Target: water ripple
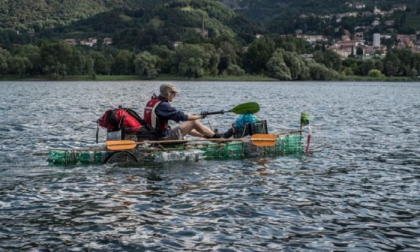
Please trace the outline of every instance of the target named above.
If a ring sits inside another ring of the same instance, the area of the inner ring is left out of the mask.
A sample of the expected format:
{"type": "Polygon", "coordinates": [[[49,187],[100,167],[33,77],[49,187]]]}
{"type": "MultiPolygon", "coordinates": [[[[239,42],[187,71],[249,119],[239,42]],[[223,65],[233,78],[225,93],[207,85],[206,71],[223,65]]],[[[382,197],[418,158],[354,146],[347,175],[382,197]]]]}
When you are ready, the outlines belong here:
{"type": "MultiPolygon", "coordinates": [[[[47,148],[58,147],[87,146],[93,144],[97,118],[107,109],[120,105],[140,110],[161,83],[155,82],[98,83],[41,82],[33,83],[6,82],[1,84],[0,102],[3,119],[0,128],[0,250],[11,251],[236,251],[419,251],[420,231],[420,170],[418,111],[420,104],[418,83],[229,83],[175,83],[183,90],[173,106],[192,112],[227,109],[247,101],[258,101],[261,107],[258,118],[268,119],[269,131],[290,130],[299,128],[299,115],[304,110],[311,115],[313,132],[310,155],[298,157],[261,158],[245,160],[217,161],[204,161],[196,163],[171,163],[145,167],[125,168],[102,166],[62,167],[49,166],[45,156],[47,148]],[[221,99],[225,102],[214,103],[214,99],[221,99]]],[[[221,129],[229,126],[236,117],[232,114],[205,118],[205,123],[221,129]]]]}

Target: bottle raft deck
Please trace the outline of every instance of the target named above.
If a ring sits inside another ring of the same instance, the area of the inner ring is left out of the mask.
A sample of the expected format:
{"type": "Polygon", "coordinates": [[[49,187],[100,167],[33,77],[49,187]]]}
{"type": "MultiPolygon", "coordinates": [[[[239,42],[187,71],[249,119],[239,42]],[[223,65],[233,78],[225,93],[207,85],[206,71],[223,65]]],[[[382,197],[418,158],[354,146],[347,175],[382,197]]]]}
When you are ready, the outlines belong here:
{"type": "Polygon", "coordinates": [[[194,162],[202,160],[220,160],[237,159],[264,156],[277,156],[297,154],[302,154],[304,151],[301,133],[294,134],[277,134],[275,140],[275,145],[270,147],[264,146],[257,146],[252,143],[249,138],[235,139],[228,139],[216,141],[205,140],[199,141],[190,141],[186,140],[185,143],[170,144],[142,143],[131,149],[112,151],[105,148],[90,148],[58,149],[50,149],[48,160],[51,164],[65,165],[94,164],[110,164],[114,163],[125,164],[135,164],[159,162],[179,161],[194,162]]]}

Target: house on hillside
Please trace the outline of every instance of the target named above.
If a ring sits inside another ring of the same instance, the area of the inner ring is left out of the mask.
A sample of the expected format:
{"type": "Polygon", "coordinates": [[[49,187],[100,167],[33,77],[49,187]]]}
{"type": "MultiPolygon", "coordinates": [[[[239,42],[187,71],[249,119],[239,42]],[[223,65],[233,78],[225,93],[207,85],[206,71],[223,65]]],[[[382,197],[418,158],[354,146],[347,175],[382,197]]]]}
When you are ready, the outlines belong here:
{"type": "Polygon", "coordinates": [[[385,56],[387,52],[387,47],[385,46],[377,46],[379,47],[373,46],[366,46],[364,47],[363,48],[363,59],[368,59],[374,57],[374,56],[379,57],[385,57],[385,56]]]}
{"type": "Polygon", "coordinates": [[[394,11],[406,11],[407,8],[405,4],[396,4],[398,5],[394,5],[392,9],[394,11]]]}
{"type": "Polygon", "coordinates": [[[367,17],[369,17],[373,15],[373,13],[369,11],[364,11],[363,13],[362,11],[362,16],[367,17]]]}
{"type": "Polygon", "coordinates": [[[362,9],[366,8],[366,4],[358,2],[356,2],[355,4],[354,2],[354,7],[357,9],[362,9]]]}
{"type": "Polygon", "coordinates": [[[80,45],[89,46],[91,47],[97,44],[97,39],[95,38],[90,38],[86,40],[81,40],[80,43],[80,45]]]}
{"type": "Polygon", "coordinates": [[[334,44],[329,48],[334,51],[343,59],[344,59],[353,54],[354,56],[356,53],[357,46],[358,47],[365,45],[364,44],[362,40],[357,39],[353,39],[353,40],[344,41],[340,41],[334,44]]]}
{"type": "Polygon", "coordinates": [[[376,20],[374,21],[373,21],[371,25],[372,25],[372,27],[378,26],[380,23],[380,21],[376,20]]]}
{"type": "Polygon", "coordinates": [[[178,47],[180,45],[184,43],[180,41],[175,41],[173,44],[174,48],[178,47]]]}
{"type": "Polygon", "coordinates": [[[113,41],[112,38],[107,37],[103,39],[103,45],[111,45],[113,41]]]}
{"type": "Polygon", "coordinates": [[[347,2],[344,4],[351,8],[362,9],[366,8],[366,5],[364,3],[358,2],[347,2]]]}
{"type": "Polygon", "coordinates": [[[65,42],[66,42],[70,45],[74,46],[78,44],[77,43],[76,39],[66,39],[65,42]]]}
{"type": "Polygon", "coordinates": [[[389,20],[385,22],[385,25],[388,26],[392,26],[396,23],[395,22],[394,20],[389,20]]]}
{"type": "Polygon", "coordinates": [[[355,32],[354,36],[356,37],[354,38],[363,38],[364,36],[364,32],[355,32]]]}
{"type": "Polygon", "coordinates": [[[300,34],[296,36],[296,37],[304,40],[311,44],[313,44],[317,42],[328,42],[328,38],[322,35],[306,35],[300,34]]]}
{"type": "Polygon", "coordinates": [[[417,48],[416,44],[418,43],[416,35],[411,35],[399,34],[397,35],[398,43],[398,47],[400,48],[404,48],[408,47],[412,49],[410,50],[416,51],[417,49],[417,48]]]}

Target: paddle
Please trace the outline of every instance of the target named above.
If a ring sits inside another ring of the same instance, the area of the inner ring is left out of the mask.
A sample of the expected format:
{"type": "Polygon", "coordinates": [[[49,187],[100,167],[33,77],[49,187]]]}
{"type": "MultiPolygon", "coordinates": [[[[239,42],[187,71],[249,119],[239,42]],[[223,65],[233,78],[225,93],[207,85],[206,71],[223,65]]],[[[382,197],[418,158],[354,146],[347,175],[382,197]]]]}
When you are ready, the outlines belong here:
{"type": "Polygon", "coordinates": [[[226,111],[224,110],[212,112],[202,112],[201,115],[206,115],[204,116],[218,114],[223,114],[228,112],[232,112],[236,114],[253,114],[257,113],[260,109],[259,104],[255,102],[248,102],[246,103],[240,104],[231,109],[226,111]]]}
{"type": "Polygon", "coordinates": [[[136,148],[137,145],[140,144],[150,143],[151,144],[155,143],[162,144],[171,144],[193,142],[219,142],[234,141],[238,141],[251,140],[252,144],[253,144],[259,147],[268,147],[276,145],[276,134],[254,134],[251,138],[225,139],[202,139],[180,140],[173,140],[151,141],[137,142],[130,140],[120,140],[106,141],[106,148],[109,150],[128,150],[136,148]]]}
{"type": "Polygon", "coordinates": [[[277,137],[275,134],[254,134],[253,136],[252,134],[251,141],[253,145],[260,147],[272,147],[276,145],[276,141],[277,137]]]}
{"type": "Polygon", "coordinates": [[[106,141],[106,148],[110,150],[127,150],[136,148],[137,144],[135,141],[129,140],[113,140],[111,141],[106,141]]]}

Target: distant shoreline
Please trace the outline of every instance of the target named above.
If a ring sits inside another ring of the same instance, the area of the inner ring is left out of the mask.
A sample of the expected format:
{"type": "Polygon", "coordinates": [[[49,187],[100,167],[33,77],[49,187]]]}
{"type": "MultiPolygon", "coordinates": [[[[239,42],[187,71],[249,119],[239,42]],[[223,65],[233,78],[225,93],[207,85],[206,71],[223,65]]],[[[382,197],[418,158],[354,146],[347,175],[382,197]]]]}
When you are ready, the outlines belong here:
{"type": "MultiPolygon", "coordinates": [[[[174,75],[161,75],[155,79],[145,79],[136,75],[97,75],[93,76],[85,75],[78,75],[76,76],[70,75],[60,79],[55,79],[44,76],[27,76],[23,77],[16,75],[8,75],[4,76],[0,76],[0,82],[5,81],[70,81],[90,81],[94,82],[103,81],[226,81],[230,82],[241,81],[245,82],[250,81],[286,82],[302,82],[298,80],[294,81],[282,81],[262,75],[227,76],[207,76],[199,78],[190,78],[174,75]]],[[[304,82],[317,82],[321,81],[325,82],[332,81],[359,82],[357,81],[364,82],[420,82],[420,78],[402,77],[395,77],[375,78],[367,76],[357,76],[343,76],[342,78],[329,80],[305,80],[304,82]]]]}

